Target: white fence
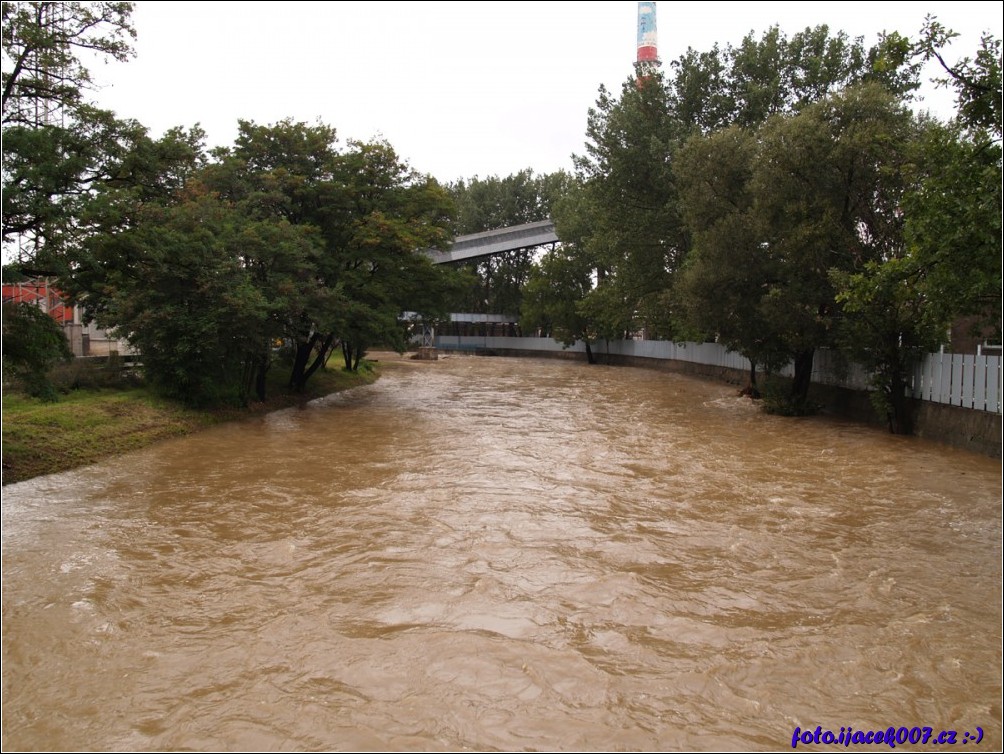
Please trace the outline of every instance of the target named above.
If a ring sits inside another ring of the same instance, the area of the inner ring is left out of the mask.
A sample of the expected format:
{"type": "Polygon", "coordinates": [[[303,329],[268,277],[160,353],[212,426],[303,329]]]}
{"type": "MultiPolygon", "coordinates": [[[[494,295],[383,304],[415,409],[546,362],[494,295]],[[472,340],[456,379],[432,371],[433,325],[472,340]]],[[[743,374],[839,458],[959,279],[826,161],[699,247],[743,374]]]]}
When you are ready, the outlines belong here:
{"type": "MultiPolygon", "coordinates": [[[[913,397],[933,402],[998,413],[1002,412],[1002,359],[996,356],[938,353],[927,355],[914,371],[912,389],[913,397]]],[[[716,343],[677,343],[665,341],[626,340],[594,343],[592,347],[593,353],[644,358],[674,360],[749,371],[750,365],[748,360],[716,343]]],[[[585,353],[584,343],[578,342],[566,349],[550,338],[461,336],[436,336],[436,347],[447,350],[478,351],[482,350],[567,351],[585,353]]],[[[836,354],[821,348],[815,355],[812,378],[816,383],[861,390],[869,388],[869,374],[859,366],[842,364],[836,354]]],[[[782,375],[791,376],[794,368],[790,365],[781,371],[782,375]]]]}
{"type": "Polygon", "coordinates": [[[1002,360],[1000,356],[970,355],[941,353],[928,355],[916,368],[913,380],[913,397],[929,401],[1000,413],[1002,409],[1002,360]]]}

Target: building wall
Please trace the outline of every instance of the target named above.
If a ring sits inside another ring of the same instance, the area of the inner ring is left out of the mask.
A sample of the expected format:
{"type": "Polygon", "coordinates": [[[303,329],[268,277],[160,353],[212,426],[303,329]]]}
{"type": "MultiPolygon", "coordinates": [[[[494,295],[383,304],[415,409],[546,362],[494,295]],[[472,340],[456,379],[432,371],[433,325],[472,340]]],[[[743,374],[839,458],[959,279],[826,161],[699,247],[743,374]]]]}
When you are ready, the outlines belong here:
{"type": "Polygon", "coordinates": [[[62,326],[72,353],[75,357],[107,356],[114,352],[123,355],[132,354],[133,350],[125,340],[113,337],[93,324],[83,324],[79,307],[70,306],[64,299],[63,293],[43,279],[3,285],[3,301],[23,302],[37,305],[62,326]]]}

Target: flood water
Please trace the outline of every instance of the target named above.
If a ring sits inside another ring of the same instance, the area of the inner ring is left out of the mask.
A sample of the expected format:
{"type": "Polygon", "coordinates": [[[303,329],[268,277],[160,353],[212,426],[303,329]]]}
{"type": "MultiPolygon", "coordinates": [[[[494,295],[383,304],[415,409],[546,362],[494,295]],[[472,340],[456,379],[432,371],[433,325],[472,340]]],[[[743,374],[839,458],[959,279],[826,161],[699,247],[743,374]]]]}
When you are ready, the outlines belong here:
{"type": "Polygon", "coordinates": [[[791,749],[793,730],[920,728],[969,734],[968,750],[999,750],[1002,744],[1001,469],[998,461],[828,418],[797,420],[765,416],[727,385],[652,371],[543,360],[453,357],[430,364],[391,359],[377,384],[257,420],[217,428],[89,468],[9,486],[3,490],[3,749],[221,750],[558,750],[791,749]]]}

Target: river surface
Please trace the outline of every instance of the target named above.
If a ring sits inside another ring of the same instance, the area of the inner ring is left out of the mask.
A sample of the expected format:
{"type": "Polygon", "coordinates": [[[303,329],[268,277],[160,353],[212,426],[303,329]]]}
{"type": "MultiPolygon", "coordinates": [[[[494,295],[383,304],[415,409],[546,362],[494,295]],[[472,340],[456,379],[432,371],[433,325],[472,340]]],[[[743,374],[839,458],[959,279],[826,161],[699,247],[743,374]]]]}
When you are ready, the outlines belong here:
{"type": "Polygon", "coordinates": [[[1002,748],[1001,466],[994,460],[828,418],[797,420],[765,416],[728,386],[655,371],[543,360],[453,357],[432,363],[390,359],[378,383],[249,422],[219,427],[82,470],[8,486],[3,490],[3,749],[48,750],[563,750],[790,749],[794,730],[909,728],[956,731],[958,748],[989,751],[1002,748]]]}

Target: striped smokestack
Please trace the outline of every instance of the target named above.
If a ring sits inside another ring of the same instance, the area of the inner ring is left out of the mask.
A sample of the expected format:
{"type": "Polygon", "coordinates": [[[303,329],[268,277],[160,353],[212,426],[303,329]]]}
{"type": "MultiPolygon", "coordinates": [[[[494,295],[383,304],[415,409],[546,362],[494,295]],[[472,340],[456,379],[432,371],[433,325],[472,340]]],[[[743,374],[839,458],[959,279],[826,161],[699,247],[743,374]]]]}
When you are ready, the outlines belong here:
{"type": "Polygon", "coordinates": [[[661,62],[658,57],[657,42],[656,13],[656,2],[638,2],[637,66],[643,70],[659,66],[661,62]]]}

